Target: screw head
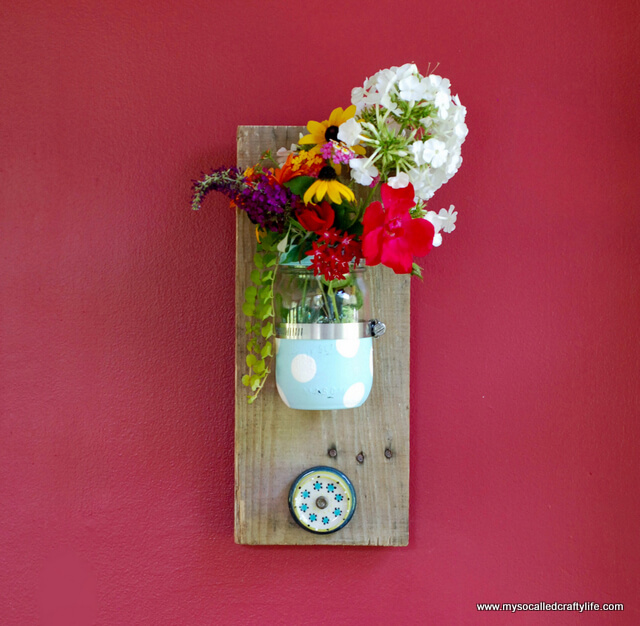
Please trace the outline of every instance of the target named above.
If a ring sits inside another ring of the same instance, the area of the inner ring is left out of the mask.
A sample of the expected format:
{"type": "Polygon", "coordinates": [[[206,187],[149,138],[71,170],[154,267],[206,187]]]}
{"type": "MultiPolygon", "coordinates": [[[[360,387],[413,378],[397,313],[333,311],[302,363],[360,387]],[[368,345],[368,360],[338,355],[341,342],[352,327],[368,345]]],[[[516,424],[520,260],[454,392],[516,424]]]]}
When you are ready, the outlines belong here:
{"type": "Polygon", "coordinates": [[[384,452],[385,457],[388,459],[392,458],[393,454],[391,450],[388,447],[384,452]]]}
{"type": "Polygon", "coordinates": [[[327,507],[328,503],[325,497],[321,496],[317,498],[315,503],[316,505],[319,509],[323,509],[327,507]]]}
{"type": "Polygon", "coordinates": [[[328,450],[328,455],[332,458],[336,458],[337,456],[337,452],[336,448],[332,448],[328,450]]]}
{"type": "Polygon", "coordinates": [[[364,462],[364,456],[363,452],[359,452],[356,457],[356,461],[361,464],[364,462]]]}

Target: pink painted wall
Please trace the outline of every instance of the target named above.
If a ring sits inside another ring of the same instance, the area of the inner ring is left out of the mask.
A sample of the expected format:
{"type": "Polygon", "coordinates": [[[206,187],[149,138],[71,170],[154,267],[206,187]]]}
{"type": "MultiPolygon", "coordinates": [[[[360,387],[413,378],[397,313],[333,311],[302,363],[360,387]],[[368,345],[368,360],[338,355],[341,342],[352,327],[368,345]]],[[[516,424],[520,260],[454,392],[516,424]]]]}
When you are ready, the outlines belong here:
{"type": "Polygon", "coordinates": [[[0,22],[1,395],[0,401],[0,624],[104,624],[636,624],[640,622],[639,443],[639,192],[638,3],[630,1],[525,0],[280,3],[249,1],[229,3],[29,0],[5,4],[0,22]],[[457,231],[425,263],[425,282],[415,282],[412,298],[412,417],[411,542],[407,549],[244,547],[233,543],[233,345],[234,215],[222,199],[210,198],[202,213],[189,211],[190,180],[210,167],[234,162],[237,124],[303,124],[349,102],[350,89],[376,70],[408,61],[439,64],[468,108],[469,135],[461,171],[433,200],[433,209],[455,203],[460,212],[457,231]],[[478,614],[476,602],[624,602],[623,614],[478,614]]]}

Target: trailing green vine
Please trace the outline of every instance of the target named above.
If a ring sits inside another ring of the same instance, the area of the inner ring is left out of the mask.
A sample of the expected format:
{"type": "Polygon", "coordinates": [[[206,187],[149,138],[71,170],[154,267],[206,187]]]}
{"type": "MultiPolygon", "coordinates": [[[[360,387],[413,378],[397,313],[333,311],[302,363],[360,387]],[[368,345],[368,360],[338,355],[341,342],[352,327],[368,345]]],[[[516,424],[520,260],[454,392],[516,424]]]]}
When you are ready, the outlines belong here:
{"type": "Polygon", "coordinates": [[[256,252],[253,259],[254,267],[250,276],[251,284],[245,289],[245,300],[242,307],[243,312],[248,318],[245,324],[247,340],[247,349],[246,364],[249,372],[242,377],[242,384],[250,389],[251,393],[248,397],[248,402],[253,403],[262,389],[271,370],[270,366],[274,351],[273,338],[275,333],[274,324],[274,283],[277,270],[278,252],[276,248],[279,238],[275,233],[266,233],[258,243],[256,252]]]}

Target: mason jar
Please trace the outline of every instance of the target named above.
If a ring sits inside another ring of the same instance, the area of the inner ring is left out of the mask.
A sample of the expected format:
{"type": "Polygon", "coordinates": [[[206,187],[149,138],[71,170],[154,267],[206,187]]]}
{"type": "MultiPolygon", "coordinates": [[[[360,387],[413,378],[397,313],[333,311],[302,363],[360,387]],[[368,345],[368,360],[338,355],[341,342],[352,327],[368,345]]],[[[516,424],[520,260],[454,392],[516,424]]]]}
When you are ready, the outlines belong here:
{"type": "Polygon", "coordinates": [[[326,281],[323,276],[315,276],[310,268],[296,265],[280,265],[277,270],[274,288],[274,310],[276,330],[276,386],[281,399],[289,408],[307,410],[330,410],[355,408],[362,405],[370,394],[373,380],[373,337],[384,333],[384,324],[372,318],[366,267],[353,267],[343,280],[326,281]]]}

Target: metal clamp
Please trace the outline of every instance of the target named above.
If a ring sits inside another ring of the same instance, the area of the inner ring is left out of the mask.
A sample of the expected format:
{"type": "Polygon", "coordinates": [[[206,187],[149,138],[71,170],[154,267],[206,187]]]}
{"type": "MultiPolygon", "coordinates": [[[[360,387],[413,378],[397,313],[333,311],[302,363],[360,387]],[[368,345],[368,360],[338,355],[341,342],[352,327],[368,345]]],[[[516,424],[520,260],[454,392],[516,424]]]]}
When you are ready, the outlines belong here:
{"type": "Polygon", "coordinates": [[[284,339],[331,339],[335,340],[348,339],[356,339],[368,337],[378,337],[384,333],[386,329],[385,324],[374,319],[365,322],[343,323],[323,323],[301,324],[279,324],[276,328],[276,337],[284,339]]]}
{"type": "Polygon", "coordinates": [[[386,331],[386,325],[382,322],[376,319],[369,320],[370,330],[370,334],[373,338],[377,338],[383,335],[386,331]]]}

